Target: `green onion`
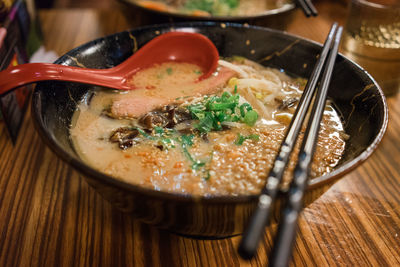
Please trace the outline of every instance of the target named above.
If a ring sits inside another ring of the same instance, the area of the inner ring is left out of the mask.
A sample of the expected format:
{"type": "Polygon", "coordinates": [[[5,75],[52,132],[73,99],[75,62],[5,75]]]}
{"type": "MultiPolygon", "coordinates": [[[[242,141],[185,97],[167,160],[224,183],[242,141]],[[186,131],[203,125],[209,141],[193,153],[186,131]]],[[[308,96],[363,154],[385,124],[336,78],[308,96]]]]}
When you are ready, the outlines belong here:
{"type": "Polygon", "coordinates": [[[239,0],[187,0],[184,5],[184,9],[189,10],[200,10],[205,11],[213,15],[226,15],[230,13],[233,9],[237,8],[239,4],[239,0]]]}
{"type": "Polygon", "coordinates": [[[195,160],[188,150],[187,147],[192,145],[193,143],[192,139],[193,139],[194,136],[193,135],[187,136],[183,135],[182,137],[181,135],[181,147],[184,154],[191,163],[191,167],[193,170],[197,170],[200,168],[205,166],[205,162],[202,162],[198,160],[195,160]]]}
{"type": "Polygon", "coordinates": [[[193,145],[193,141],[194,135],[182,135],[181,138],[181,142],[186,145],[192,146],[193,145]]]}
{"type": "Polygon", "coordinates": [[[236,115],[232,117],[231,120],[232,122],[236,122],[240,121],[240,120],[239,116],[236,116],[236,115]]]}
{"type": "MultiPolygon", "coordinates": [[[[177,132],[173,130],[167,130],[160,127],[154,127],[155,136],[149,134],[139,128],[133,128],[138,130],[141,135],[147,139],[154,141],[163,146],[163,148],[167,149],[171,148],[175,148],[174,142],[180,144],[182,149],[183,153],[190,162],[192,169],[197,171],[201,168],[205,167],[206,162],[201,161],[194,158],[189,151],[188,147],[192,146],[194,142],[193,140],[195,136],[193,135],[182,135],[179,137],[170,137],[173,133],[177,134],[177,132]]],[[[212,126],[202,125],[205,127],[213,127],[212,126]]],[[[203,170],[204,173],[207,170],[203,170]]],[[[208,177],[206,180],[209,179],[209,174],[208,177]]],[[[212,121],[209,122],[212,124],[212,121]]]]}
{"type": "Polygon", "coordinates": [[[246,103],[243,104],[239,107],[240,111],[242,117],[244,117],[246,113],[246,111],[248,111],[252,110],[252,108],[250,104],[246,103]]]}
{"type": "Polygon", "coordinates": [[[205,166],[205,162],[197,161],[193,163],[191,167],[193,168],[191,169],[198,170],[199,170],[200,167],[204,167],[205,166]]]}
{"type": "Polygon", "coordinates": [[[234,103],[211,103],[208,105],[208,109],[212,111],[216,111],[230,109],[234,108],[238,104],[234,103]]]}
{"type": "Polygon", "coordinates": [[[154,130],[154,132],[158,135],[154,136],[149,134],[139,128],[135,128],[133,129],[137,129],[141,135],[147,139],[154,141],[163,146],[163,148],[167,149],[171,148],[175,148],[175,146],[173,140],[170,138],[167,137],[171,135],[171,134],[167,132],[161,127],[155,127],[154,130]]]}
{"type": "Polygon", "coordinates": [[[225,122],[241,122],[251,126],[253,126],[258,118],[257,112],[253,110],[252,106],[249,103],[239,104],[240,95],[236,93],[232,95],[230,92],[225,92],[220,96],[205,96],[200,103],[193,104],[187,107],[193,119],[200,121],[194,126],[200,133],[206,133],[214,130],[218,131],[223,129],[222,124],[225,122]]]}
{"type": "Polygon", "coordinates": [[[238,137],[235,142],[236,145],[242,145],[243,143],[246,139],[243,135],[239,134],[238,133],[238,137]]]}
{"type": "Polygon", "coordinates": [[[166,71],[168,75],[171,75],[173,73],[173,69],[171,68],[167,68],[166,71]]]}
{"type": "Polygon", "coordinates": [[[164,129],[161,127],[158,126],[154,127],[154,132],[158,134],[163,134],[164,133],[164,129]]]}
{"type": "Polygon", "coordinates": [[[226,91],[221,95],[221,99],[224,100],[228,99],[233,95],[227,91],[226,91]]]}
{"type": "Polygon", "coordinates": [[[239,133],[237,138],[234,143],[237,145],[241,145],[243,144],[245,140],[250,139],[256,141],[260,140],[259,139],[259,135],[253,134],[252,134],[248,136],[243,136],[243,135],[239,133]]]}
{"type": "Polygon", "coordinates": [[[256,141],[259,141],[259,135],[256,134],[252,134],[248,136],[248,140],[249,139],[256,141]]]}
{"type": "Polygon", "coordinates": [[[194,129],[195,127],[199,132],[204,133],[210,132],[213,128],[213,123],[214,119],[211,114],[212,113],[209,112],[205,113],[203,118],[201,118],[198,124],[194,125],[194,129]]]}
{"type": "Polygon", "coordinates": [[[255,126],[254,125],[256,122],[258,118],[258,113],[256,111],[252,110],[251,110],[247,112],[244,117],[244,121],[247,125],[251,126],[255,126]]]}
{"type": "Polygon", "coordinates": [[[207,170],[206,172],[206,176],[203,178],[206,182],[207,181],[210,179],[210,170],[207,170]]]}

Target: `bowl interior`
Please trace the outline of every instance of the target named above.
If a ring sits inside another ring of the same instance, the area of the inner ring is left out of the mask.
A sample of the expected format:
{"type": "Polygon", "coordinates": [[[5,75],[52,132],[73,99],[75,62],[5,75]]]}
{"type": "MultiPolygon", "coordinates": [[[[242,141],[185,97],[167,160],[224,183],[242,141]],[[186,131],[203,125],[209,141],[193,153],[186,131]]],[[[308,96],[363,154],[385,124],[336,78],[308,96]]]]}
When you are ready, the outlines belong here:
{"type": "MultiPolygon", "coordinates": [[[[134,50],[161,33],[173,30],[198,32],[207,36],[214,42],[222,57],[239,55],[261,63],[267,66],[275,67],[301,77],[309,77],[322,45],[277,31],[269,29],[228,23],[222,27],[219,23],[203,22],[170,25],[149,26],[119,33],[95,40],[79,47],[69,52],[55,62],[59,64],[78,66],[84,66],[88,68],[109,68],[119,64],[132,54],[134,50]]],[[[340,55],[337,59],[329,92],[329,98],[332,99],[343,119],[346,131],[350,136],[342,160],[334,171],[324,176],[311,179],[311,186],[318,186],[344,174],[354,168],[368,157],[376,147],[382,137],[387,125],[387,106],[381,90],[371,77],[357,65],[340,55]]],[[[39,132],[50,147],[62,158],[87,175],[101,179],[105,182],[113,183],[131,190],[143,190],[135,186],[122,183],[91,168],[79,159],[72,145],[69,134],[71,118],[77,104],[82,98],[93,86],[75,83],[50,81],[38,84],[33,95],[33,116],[39,132]]]]}

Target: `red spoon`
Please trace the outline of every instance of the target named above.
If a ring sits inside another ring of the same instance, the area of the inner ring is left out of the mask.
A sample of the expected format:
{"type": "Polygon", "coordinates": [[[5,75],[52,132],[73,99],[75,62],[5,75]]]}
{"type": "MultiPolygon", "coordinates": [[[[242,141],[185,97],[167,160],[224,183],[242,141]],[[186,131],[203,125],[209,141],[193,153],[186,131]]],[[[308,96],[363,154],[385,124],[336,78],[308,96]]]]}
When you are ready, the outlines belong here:
{"type": "Polygon", "coordinates": [[[155,64],[171,61],[190,63],[198,65],[202,70],[203,74],[200,79],[208,78],[215,70],[217,66],[219,57],[218,51],[212,42],[205,36],[197,33],[179,32],[170,32],[161,35],[151,40],[130,57],[120,64],[112,68],[106,69],[89,69],[55,64],[39,63],[32,63],[19,65],[0,72],[0,95],[8,92],[17,87],[31,83],[47,80],[55,80],[75,82],[90,84],[124,90],[134,89],[128,82],[135,72],[155,64]]]}

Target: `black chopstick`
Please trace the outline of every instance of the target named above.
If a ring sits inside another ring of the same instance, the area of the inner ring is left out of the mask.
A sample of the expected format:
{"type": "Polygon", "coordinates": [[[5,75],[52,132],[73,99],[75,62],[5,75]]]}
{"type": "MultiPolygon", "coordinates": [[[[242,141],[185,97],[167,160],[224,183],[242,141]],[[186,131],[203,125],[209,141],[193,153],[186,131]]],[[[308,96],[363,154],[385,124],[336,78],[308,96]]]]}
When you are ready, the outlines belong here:
{"type": "Polygon", "coordinates": [[[301,9],[303,10],[304,14],[308,17],[313,16],[317,16],[318,14],[318,13],[315,7],[312,3],[311,0],[297,0],[297,2],[301,9]]]}
{"type": "Polygon", "coordinates": [[[291,154],[306,115],[317,85],[320,75],[334,38],[334,34],[337,28],[337,23],[334,23],[329,33],[319,58],[307,83],[296,110],[294,114],[285,137],[282,143],[271,170],[267,178],[266,183],[258,199],[258,203],[249,221],[249,223],[244,233],[238,249],[239,254],[245,259],[249,259],[253,257],[257,249],[258,243],[263,235],[264,229],[269,221],[269,216],[271,212],[271,208],[277,197],[285,168],[288,163],[290,154],[291,154]]]}
{"type": "Polygon", "coordinates": [[[332,49],[329,55],[327,66],[324,71],[319,89],[316,96],[300,150],[297,164],[294,171],[293,179],[290,186],[288,198],[285,207],[282,211],[281,219],[275,239],[270,259],[270,266],[288,266],[291,255],[292,249],[296,234],[298,217],[303,206],[303,198],[308,185],[311,165],[322,117],[325,107],[328,89],[334,66],[343,29],[339,27],[336,34],[332,49]]]}

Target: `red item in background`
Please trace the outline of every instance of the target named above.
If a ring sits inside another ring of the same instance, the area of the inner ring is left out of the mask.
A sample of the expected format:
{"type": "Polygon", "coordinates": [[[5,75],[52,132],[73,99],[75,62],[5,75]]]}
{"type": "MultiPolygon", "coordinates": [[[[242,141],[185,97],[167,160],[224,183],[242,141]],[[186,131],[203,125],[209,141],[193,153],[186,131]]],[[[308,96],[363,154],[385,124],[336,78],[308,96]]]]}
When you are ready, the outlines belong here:
{"type": "MultiPolygon", "coordinates": [[[[25,35],[29,33],[29,15],[27,11],[25,3],[21,0],[17,0],[11,8],[5,22],[0,21],[4,25],[0,30],[0,70],[3,70],[15,65],[27,63],[28,59],[25,47],[27,38],[25,35]]],[[[9,93],[0,96],[0,103],[1,115],[7,127],[12,142],[15,143],[23,120],[32,86],[23,86],[9,93]]]]}
{"type": "MultiPolygon", "coordinates": [[[[27,98],[30,92],[27,87],[22,87],[15,91],[15,92],[17,103],[19,108],[22,109],[23,109],[27,98]]],[[[10,64],[7,68],[7,69],[19,65],[17,54],[15,54],[13,58],[10,63],[10,64]]]]}

